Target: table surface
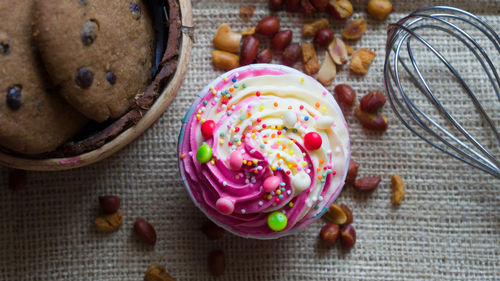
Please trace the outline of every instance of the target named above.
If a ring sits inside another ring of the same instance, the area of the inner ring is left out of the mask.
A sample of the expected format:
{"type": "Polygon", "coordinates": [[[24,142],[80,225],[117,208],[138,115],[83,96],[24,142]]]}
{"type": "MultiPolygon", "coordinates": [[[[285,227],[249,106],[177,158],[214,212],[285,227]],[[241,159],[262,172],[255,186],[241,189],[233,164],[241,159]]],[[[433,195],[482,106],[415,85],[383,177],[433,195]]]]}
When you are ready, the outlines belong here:
{"type": "MultiPolygon", "coordinates": [[[[347,186],[336,201],[349,205],[354,213],[357,242],[350,252],[343,251],[340,246],[326,247],[318,243],[318,232],[324,221],[317,221],[300,234],[271,241],[249,240],[229,235],[218,241],[209,241],[198,229],[207,220],[191,201],[178,175],[176,148],[182,117],[199,90],[222,72],[213,69],[211,61],[211,38],[219,24],[228,23],[236,30],[247,29],[269,13],[266,1],[194,1],[195,42],[189,71],[176,99],[159,120],[142,136],[117,154],[99,163],[72,171],[56,172],[28,172],[27,188],[17,192],[7,190],[8,169],[0,167],[0,180],[3,187],[0,192],[0,280],[142,280],[146,269],[152,263],[162,264],[177,280],[212,280],[207,268],[207,254],[214,249],[224,249],[228,268],[220,280],[500,280],[500,181],[438,152],[413,135],[400,124],[387,104],[382,111],[389,116],[389,130],[382,135],[363,130],[351,112],[345,112],[351,135],[352,158],[360,163],[359,176],[380,175],[384,181],[372,195],[360,195],[347,186]],[[111,234],[97,233],[92,223],[98,212],[97,196],[114,193],[122,199],[123,227],[111,234]],[[142,245],[132,233],[132,223],[138,217],[146,218],[156,227],[158,242],[154,248],[142,245]],[[407,193],[401,206],[396,209],[391,203],[390,175],[398,173],[405,180],[407,193]],[[251,19],[242,19],[239,15],[239,6],[253,4],[258,8],[251,19]]],[[[439,4],[455,5],[473,12],[485,19],[498,31],[500,27],[500,2],[483,0],[435,1],[402,1],[395,2],[395,12],[384,22],[375,21],[365,13],[366,1],[355,1],[355,18],[367,18],[368,28],[362,39],[352,43],[354,48],[364,47],[376,50],[377,56],[366,76],[353,75],[344,66],[333,83],[348,83],[361,95],[371,90],[383,90],[383,63],[386,25],[421,7],[439,4]]],[[[282,21],[282,28],[294,30],[294,41],[300,42],[301,23],[312,19],[282,11],[275,13],[282,21]]],[[[344,24],[332,21],[332,28],[338,35],[344,24]]],[[[447,81],[437,81],[446,86],[447,81]]]]}

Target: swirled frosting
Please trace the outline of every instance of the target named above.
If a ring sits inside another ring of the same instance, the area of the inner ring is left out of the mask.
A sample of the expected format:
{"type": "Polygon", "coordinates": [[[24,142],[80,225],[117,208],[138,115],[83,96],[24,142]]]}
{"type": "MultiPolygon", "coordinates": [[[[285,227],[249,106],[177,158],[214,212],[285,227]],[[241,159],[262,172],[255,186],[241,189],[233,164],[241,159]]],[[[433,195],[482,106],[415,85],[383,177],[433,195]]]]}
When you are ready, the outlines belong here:
{"type": "Polygon", "coordinates": [[[282,66],[266,64],[258,64],[240,68],[227,73],[215,80],[201,92],[186,115],[179,139],[179,167],[186,186],[193,200],[202,211],[217,224],[231,232],[244,237],[261,238],[274,238],[292,233],[305,227],[323,214],[340,192],[344,182],[350,154],[348,130],[342,113],[331,94],[314,79],[294,69],[282,66]],[[273,231],[269,216],[280,212],[286,216],[286,222],[273,231]]]}

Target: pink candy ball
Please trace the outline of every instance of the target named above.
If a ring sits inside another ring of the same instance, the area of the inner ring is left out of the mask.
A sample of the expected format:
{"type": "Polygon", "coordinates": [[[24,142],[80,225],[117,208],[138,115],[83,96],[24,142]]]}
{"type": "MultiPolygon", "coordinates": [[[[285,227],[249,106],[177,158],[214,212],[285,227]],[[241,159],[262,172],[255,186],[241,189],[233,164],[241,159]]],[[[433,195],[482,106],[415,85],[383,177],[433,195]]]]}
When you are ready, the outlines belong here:
{"type": "Polygon", "coordinates": [[[232,214],[234,210],[234,205],[232,201],[230,199],[222,197],[223,198],[219,198],[216,202],[216,208],[221,214],[228,215],[232,214]]]}
{"type": "Polygon", "coordinates": [[[229,164],[231,169],[236,171],[241,169],[243,160],[242,154],[238,151],[235,151],[231,153],[229,159],[229,164]]]}
{"type": "Polygon", "coordinates": [[[304,137],[304,146],[309,150],[316,150],[320,148],[322,144],[322,139],[320,135],[318,133],[314,132],[308,132],[304,137]]]}
{"type": "Polygon", "coordinates": [[[263,184],[263,188],[265,192],[270,192],[275,190],[279,185],[281,181],[279,177],[275,176],[271,176],[267,178],[266,178],[263,184]]]}

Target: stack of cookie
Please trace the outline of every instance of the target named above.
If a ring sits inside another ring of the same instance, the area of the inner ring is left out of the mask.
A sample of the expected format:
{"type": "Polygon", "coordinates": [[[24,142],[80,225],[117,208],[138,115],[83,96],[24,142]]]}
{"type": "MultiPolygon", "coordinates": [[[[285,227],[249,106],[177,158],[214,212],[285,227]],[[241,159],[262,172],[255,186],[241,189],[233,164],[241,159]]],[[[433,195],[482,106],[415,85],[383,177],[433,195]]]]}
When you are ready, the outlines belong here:
{"type": "Polygon", "coordinates": [[[3,150],[28,155],[42,154],[53,151],[81,131],[89,121],[100,122],[119,118],[130,109],[136,98],[144,93],[152,78],[153,53],[155,36],[152,23],[145,5],[139,0],[110,0],[106,1],[86,0],[70,0],[66,1],[46,0],[42,1],[24,0],[8,0],[0,2],[0,18],[2,22],[0,29],[0,91],[4,96],[0,101],[0,145],[3,150]]]}

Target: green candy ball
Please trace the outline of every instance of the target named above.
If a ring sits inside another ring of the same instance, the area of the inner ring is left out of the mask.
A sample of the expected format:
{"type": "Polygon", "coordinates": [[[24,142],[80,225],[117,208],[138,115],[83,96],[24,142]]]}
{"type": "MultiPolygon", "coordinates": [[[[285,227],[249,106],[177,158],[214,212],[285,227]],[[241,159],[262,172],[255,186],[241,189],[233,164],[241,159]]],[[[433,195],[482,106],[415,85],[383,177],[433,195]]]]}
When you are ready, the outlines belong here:
{"type": "Polygon", "coordinates": [[[274,231],[280,231],[284,229],[287,225],[287,217],[281,212],[277,212],[279,211],[269,214],[267,222],[268,222],[268,226],[274,231]]]}
{"type": "Polygon", "coordinates": [[[196,158],[199,163],[205,163],[211,160],[212,156],[212,150],[210,146],[206,144],[204,144],[200,146],[196,154],[196,158]]]}

